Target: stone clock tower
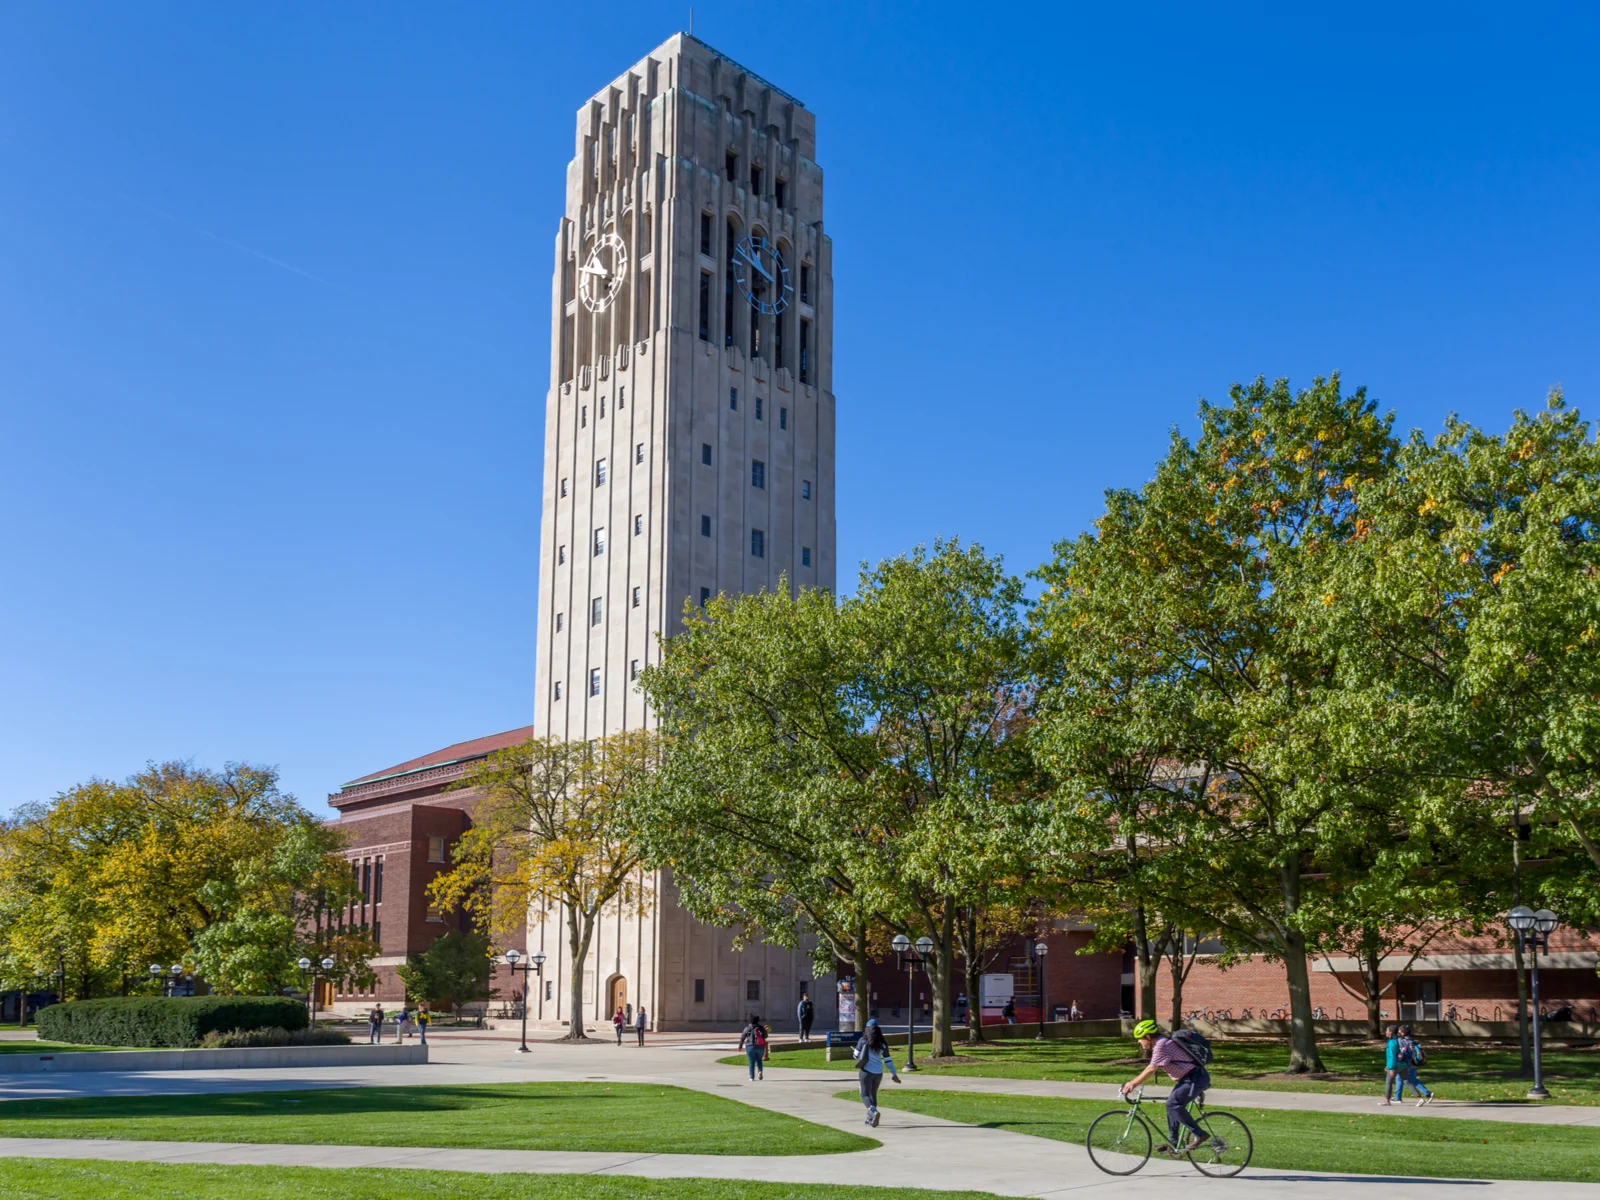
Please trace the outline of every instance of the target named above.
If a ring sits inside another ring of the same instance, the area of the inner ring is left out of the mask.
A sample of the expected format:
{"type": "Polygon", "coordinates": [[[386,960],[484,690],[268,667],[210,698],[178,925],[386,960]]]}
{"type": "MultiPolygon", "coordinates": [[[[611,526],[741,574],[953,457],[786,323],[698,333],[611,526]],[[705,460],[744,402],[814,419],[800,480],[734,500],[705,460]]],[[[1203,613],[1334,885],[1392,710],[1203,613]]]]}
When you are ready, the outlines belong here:
{"type": "MultiPolygon", "coordinates": [[[[816,162],[814,116],[792,96],[686,33],[669,39],[581,106],[554,255],[551,376],[546,405],[535,726],[540,735],[589,740],[653,721],[635,680],[681,624],[683,608],[717,594],[836,585],[831,243],[823,231],[823,179],[816,162]]],[[[670,878],[641,880],[657,897],[645,917],[613,917],[583,965],[587,1014],[599,1018],[623,1002],[644,1003],[656,1028],[735,1021],[744,1011],[789,1012],[811,972],[808,956],[761,945],[735,953],[726,933],[701,926],[676,907],[670,878]]],[[[529,949],[544,949],[551,998],[533,997],[530,1018],[564,1020],[568,963],[559,915],[530,922],[529,949]]],[[[811,987],[820,1023],[833,1009],[833,987],[811,987]]]]}

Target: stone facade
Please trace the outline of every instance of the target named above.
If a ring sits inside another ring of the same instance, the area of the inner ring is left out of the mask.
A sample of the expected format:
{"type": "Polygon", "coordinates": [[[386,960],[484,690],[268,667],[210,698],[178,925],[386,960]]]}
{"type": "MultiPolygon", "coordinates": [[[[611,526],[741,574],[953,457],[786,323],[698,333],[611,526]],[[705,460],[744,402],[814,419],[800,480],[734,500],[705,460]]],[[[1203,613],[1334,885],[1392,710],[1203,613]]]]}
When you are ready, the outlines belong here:
{"type": "MultiPolygon", "coordinates": [[[[590,740],[652,722],[635,680],[681,623],[684,607],[716,594],[836,586],[831,243],[823,231],[823,175],[816,164],[814,117],[795,98],[685,33],[667,40],[579,108],[565,210],[554,244],[551,377],[546,404],[535,724],[545,735],[590,740]]],[[[643,916],[612,915],[583,964],[570,963],[561,911],[530,918],[530,947],[549,956],[531,1018],[562,1022],[572,970],[584,971],[586,1015],[599,1021],[619,1002],[643,1003],[657,1028],[732,1024],[752,1008],[771,1016],[793,1009],[802,985],[811,987],[820,1023],[833,1019],[833,986],[812,982],[809,955],[768,946],[736,951],[728,933],[700,926],[677,907],[670,877],[639,880],[651,903],[643,916]]]]}

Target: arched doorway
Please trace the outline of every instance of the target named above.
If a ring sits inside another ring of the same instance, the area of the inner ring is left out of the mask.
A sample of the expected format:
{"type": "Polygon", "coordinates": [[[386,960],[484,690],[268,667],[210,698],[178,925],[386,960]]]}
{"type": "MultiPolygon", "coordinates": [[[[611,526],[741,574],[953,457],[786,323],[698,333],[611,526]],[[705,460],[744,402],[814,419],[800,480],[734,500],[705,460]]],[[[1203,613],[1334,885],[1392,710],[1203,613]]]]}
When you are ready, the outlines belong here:
{"type": "Polygon", "coordinates": [[[609,990],[609,1002],[606,1012],[607,1018],[618,1009],[625,1006],[628,1001],[628,993],[626,977],[616,976],[610,981],[609,990]]]}

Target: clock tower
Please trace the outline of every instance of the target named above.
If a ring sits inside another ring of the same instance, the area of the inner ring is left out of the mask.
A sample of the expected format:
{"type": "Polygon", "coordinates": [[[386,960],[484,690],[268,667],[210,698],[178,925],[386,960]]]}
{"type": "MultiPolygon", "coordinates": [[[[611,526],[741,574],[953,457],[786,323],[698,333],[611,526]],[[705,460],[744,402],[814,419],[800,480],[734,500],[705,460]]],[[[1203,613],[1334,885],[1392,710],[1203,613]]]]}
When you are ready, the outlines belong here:
{"type": "MultiPolygon", "coordinates": [[[[690,35],[678,33],[582,105],[553,254],[551,376],[546,405],[535,725],[540,735],[589,740],[653,723],[636,679],[681,625],[683,609],[719,594],[836,586],[831,244],[823,229],[823,178],[815,159],[815,118],[797,98],[690,35]]],[[[790,1009],[807,983],[821,1019],[833,1010],[832,985],[815,986],[806,954],[758,944],[736,952],[727,933],[699,925],[677,907],[670,877],[640,880],[656,900],[645,916],[617,915],[583,964],[567,964],[559,914],[530,920],[528,950],[545,950],[551,999],[531,999],[530,1018],[563,1020],[565,970],[583,970],[588,1016],[608,1016],[619,1003],[644,1004],[656,1027],[729,1022],[751,1008],[790,1009]]]]}

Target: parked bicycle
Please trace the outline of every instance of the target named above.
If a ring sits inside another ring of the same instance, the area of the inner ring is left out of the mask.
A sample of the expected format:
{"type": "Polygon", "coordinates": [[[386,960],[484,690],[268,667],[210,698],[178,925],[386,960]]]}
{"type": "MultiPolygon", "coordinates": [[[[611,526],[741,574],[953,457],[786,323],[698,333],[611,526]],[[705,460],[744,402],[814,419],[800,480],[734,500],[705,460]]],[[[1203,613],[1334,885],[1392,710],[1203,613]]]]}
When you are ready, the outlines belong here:
{"type": "MultiPolygon", "coordinates": [[[[1163,1102],[1143,1099],[1143,1086],[1124,1098],[1126,1107],[1105,1112],[1090,1124],[1085,1142],[1090,1156],[1098,1168],[1111,1175],[1128,1176],[1140,1170],[1148,1161],[1158,1140],[1165,1141],[1140,1111],[1140,1104],[1163,1102]]],[[[1209,1138],[1200,1146],[1191,1150],[1195,1136],[1186,1128],[1180,1128],[1175,1154],[1184,1155],[1200,1173],[1215,1177],[1233,1177],[1244,1170],[1253,1155],[1253,1139],[1246,1124],[1234,1114],[1220,1110],[1207,1110],[1201,1097],[1186,1107],[1209,1138]]]]}

